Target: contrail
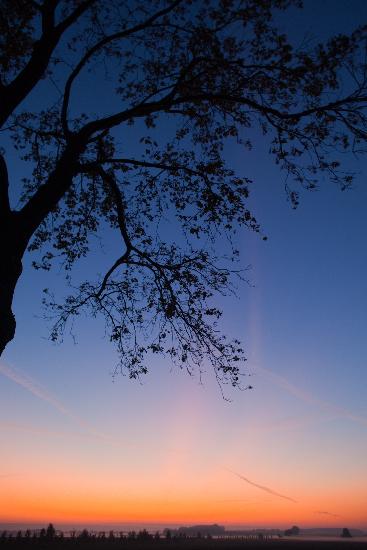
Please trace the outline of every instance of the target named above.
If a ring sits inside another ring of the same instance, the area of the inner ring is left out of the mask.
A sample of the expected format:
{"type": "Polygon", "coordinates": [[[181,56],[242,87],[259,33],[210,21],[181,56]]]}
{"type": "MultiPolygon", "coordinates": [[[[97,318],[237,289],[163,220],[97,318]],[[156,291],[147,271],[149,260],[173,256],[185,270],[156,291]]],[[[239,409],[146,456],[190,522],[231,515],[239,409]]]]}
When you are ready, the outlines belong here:
{"type": "Polygon", "coordinates": [[[325,511],[316,511],[313,513],[318,514],[327,515],[333,517],[340,518],[341,516],[337,514],[332,513],[325,511]]]}
{"type": "Polygon", "coordinates": [[[367,426],[367,418],[364,416],[355,414],[347,409],[337,406],[329,402],[316,398],[310,393],[299,388],[290,382],[285,378],[265,368],[255,364],[255,368],[258,373],[271,380],[284,390],[301,400],[311,405],[316,405],[323,409],[328,411],[337,417],[341,418],[345,418],[364,425],[367,426]]]}
{"type": "Polygon", "coordinates": [[[5,376],[17,384],[21,386],[40,399],[50,404],[65,416],[71,419],[84,429],[90,430],[90,426],[82,419],[69,410],[65,405],[54,396],[45,388],[29,376],[18,369],[12,368],[2,363],[0,365],[0,372],[5,376]]]}
{"type": "Polygon", "coordinates": [[[42,427],[32,425],[22,424],[14,422],[0,422],[0,430],[21,431],[29,434],[38,435],[43,435],[55,437],[60,438],[74,438],[88,440],[95,440],[108,439],[108,436],[104,436],[103,434],[98,434],[94,431],[89,430],[82,432],[58,431],[49,429],[42,427]]]}
{"type": "MultiPolygon", "coordinates": [[[[44,387],[25,373],[20,370],[0,363],[0,373],[2,374],[40,399],[46,402],[72,421],[85,431],[88,436],[105,442],[117,448],[137,448],[136,444],[120,442],[114,438],[103,433],[95,431],[93,427],[71,411],[56,397],[44,387]]],[[[40,433],[45,433],[45,430],[36,430],[40,433]]],[[[52,432],[48,432],[52,435],[59,435],[52,432]]],[[[0,428],[4,425],[0,422],[0,428]]]]}
{"type": "Polygon", "coordinates": [[[270,488],[256,483],[252,481],[238,473],[231,470],[227,469],[229,472],[238,477],[247,483],[257,488],[275,496],[282,498],[297,504],[298,502],[294,499],[292,498],[277,492],[270,488]]]}
{"type": "Polygon", "coordinates": [[[265,500],[261,498],[262,499],[255,499],[257,500],[251,499],[217,499],[213,502],[222,503],[245,503],[249,505],[259,505],[259,503],[263,504],[265,502],[271,502],[271,499],[267,499],[265,500]]]}

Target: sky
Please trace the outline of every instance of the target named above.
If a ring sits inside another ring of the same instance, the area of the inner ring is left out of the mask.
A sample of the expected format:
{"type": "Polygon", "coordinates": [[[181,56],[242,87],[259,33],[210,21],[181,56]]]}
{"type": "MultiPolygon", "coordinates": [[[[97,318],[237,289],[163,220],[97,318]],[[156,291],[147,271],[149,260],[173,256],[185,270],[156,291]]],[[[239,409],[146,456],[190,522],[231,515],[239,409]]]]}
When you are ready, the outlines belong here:
{"type": "MultiPolygon", "coordinates": [[[[18,286],[14,310],[18,321],[17,334],[0,361],[0,522],[72,524],[142,524],[181,525],[207,522],[248,527],[345,526],[367,529],[367,412],[366,396],[367,257],[366,252],[367,214],[366,160],[353,158],[351,165],[358,173],[353,188],[343,193],[326,180],[315,193],[303,192],[298,210],[292,210],[283,191],[282,177],[267,154],[267,145],[255,136],[255,151],[244,154],[233,148],[225,152],[232,166],[243,171],[254,181],[249,202],[269,239],[265,241],[248,231],[240,235],[243,265],[252,266],[247,273],[251,284],[238,287],[238,297],[219,302],[224,310],[223,331],[243,341],[247,358],[245,383],[254,387],[245,391],[223,388],[225,400],[209,368],[202,379],[172,368],[169,362],[156,361],[149,364],[149,374],[139,381],[111,375],[117,360],[99,322],[88,318],[78,325],[76,345],[70,337],[60,346],[48,341],[48,325],[42,317],[41,299],[43,287],[62,288],[61,274],[32,272],[29,258],[25,259],[24,274],[18,286]]],[[[294,13],[291,20],[279,19],[289,32],[309,32],[317,36],[350,29],[367,17],[367,5],[361,1],[307,1],[304,16],[294,13]]]]}

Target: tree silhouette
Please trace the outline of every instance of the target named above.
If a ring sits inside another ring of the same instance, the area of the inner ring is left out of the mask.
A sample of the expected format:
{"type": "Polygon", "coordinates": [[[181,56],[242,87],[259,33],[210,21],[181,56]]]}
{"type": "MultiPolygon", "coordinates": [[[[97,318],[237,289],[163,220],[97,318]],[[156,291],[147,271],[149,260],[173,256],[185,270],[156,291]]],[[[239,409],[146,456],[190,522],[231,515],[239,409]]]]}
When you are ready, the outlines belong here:
{"type": "Polygon", "coordinates": [[[285,533],[285,536],[299,535],[300,533],[300,528],[297,526],[293,526],[289,529],[285,530],[284,535],[285,533]]]}
{"type": "Polygon", "coordinates": [[[46,536],[48,539],[52,539],[55,538],[56,534],[56,531],[52,523],[50,523],[47,528],[46,531],[46,536]]]}
{"type": "Polygon", "coordinates": [[[78,539],[83,540],[89,540],[90,538],[90,534],[88,530],[87,529],[83,529],[79,535],[78,534],[78,539]]]}
{"type": "Polygon", "coordinates": [[[230,245],[225,259],[218,243],[224,235],[230,239],[243,226],[261,234],[260,226],[247,206],[250,180],[226,164],[224,144],[237,144],[242,151],[251,149],[251,126],[261,130],[279,167],[284,170],[286,191],[293,206],[298,205],[298,187],[314,189],[321,173],[345,189],[353,178],[340,164],[340,152],[362,152],[366,136],[366,69],[364,53],[366,26],[348,35],[339,35],[313,48],[293,49],[286,36],[276,29],[273,14],[299,4],[298,0],[161,0],[125,2],[121,0],[3,0],[0,21],[0,119],[3,147],[0,159],[0,234],[2,255],[0,269],[0,354],[14,337],[16,325],[12,309],[14,291],[22,271],[22,260],[27,251],[34,254],[34,268],[48,270],[59,261],[67,274],[76,262],[89,254],[93,237],[116,232],[120,240],[120,251],[99,279],[84,281],[61,305],[49,293],[45,299],[55,315],[52,339],[61,338],[69,321],[82,312],[104,316],[111,340],[117,347],[123,367],[132,378],[146,372],[146,356],[150,353],[169,355],[178,365],[199,369],[206,358],[210,361],[218,380],[238,384],[243,352],[239,342],[226,339],[216,328],[221,312],[213,304],[213,296],[230,291],[237,250],[230,245]],[[90,110],[85,102],[88,71],[94,71],[96,87],[105,90],[105,99],[90,110]],[[20,182],[8,168],[8,151],[17,152],[24,175],[20,182]]]}

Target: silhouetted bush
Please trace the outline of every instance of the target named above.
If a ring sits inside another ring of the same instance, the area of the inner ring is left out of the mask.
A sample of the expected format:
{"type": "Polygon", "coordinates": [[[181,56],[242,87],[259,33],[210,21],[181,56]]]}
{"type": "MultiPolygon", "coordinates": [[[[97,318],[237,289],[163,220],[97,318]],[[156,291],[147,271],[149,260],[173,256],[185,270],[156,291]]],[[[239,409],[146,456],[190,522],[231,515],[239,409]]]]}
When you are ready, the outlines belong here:
{"type": "Polygon", "coordinates": [[[46,532],[46,536],[48,539],[52,539],[55,538],[56,534],[56,531],[52,523],[50,523],[47,528],[46,532]]]}
{"type": "Polygon", "coordinates": [[[293,526],[292,528],[285,530],[284,535],[287,536],[299,535],[300,531],[300,528],[297,526],[293,526]]]}
{"type": "Polygon", "coordinates": [[[89,539],[90,537],[90,535],[87,529],[83,529],[79,536],[78,535],[79,540],[83,540],[85,541],[89,539]]]}

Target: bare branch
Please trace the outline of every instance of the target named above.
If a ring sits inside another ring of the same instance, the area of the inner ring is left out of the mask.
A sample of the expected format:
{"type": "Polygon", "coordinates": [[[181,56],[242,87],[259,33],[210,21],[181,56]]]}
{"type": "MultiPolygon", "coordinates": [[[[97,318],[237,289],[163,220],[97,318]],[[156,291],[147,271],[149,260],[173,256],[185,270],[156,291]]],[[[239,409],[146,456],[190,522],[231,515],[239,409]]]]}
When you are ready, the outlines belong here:
{"type": "Polygon", "coordinates": [[[135,118],[142,118],[155,113],[167,111],[173,103],[173,94],[171,92],[161,99],[162,100],[146,103],[140,103],[135,106],[125,110],[103,118],[88,122],[80,131],[79,133],[84,139],[89,140],[91,136],[97,132],[113,128],[125,122],[135,118]]]}
{"type": "MultiPolygon", "coordinates": [[[[205,172],[193,169],[188,166],[181,165],[175,163],[169,164],[157,162],[152,162],[135,159],[127,158],[106,158],[101,160],[101,164],[122,165],[130,165],[138,167],[147,168],[153,168],[170,172],[176,173],[180,171],[185,172],[190,175],[197,176],[206,180],[207,181],[207,176],[205,172]]],[[[89,163],[82,166],[88,167],[89,165],[92,167],[96,165],[96,163],[89,163]]]]}
{"type": "Polygon", "coordinates": [[[116,206],[119,228],[128,252],[133,248],[131,242],[127,229],[124,208],[121,193],[115,180],[113,176],[107,172],[101,167],[97,167],[97,171],[103,180],[107,183],[111,190],[114,198],[114,202],[116,206]]]}
{"type": "Polygon", "coordinates": [[[70,132],[68,127],[67,116],[70,98],[71,89],[74,81],[91,58],[104,47],[114,41],[126,38],[147,28],[158,19],[169,13],[177,7],[184,0],[176,0],[167,7],[157,12],[143,22],[124,30],[105,37],[98,42],[85,53],[68,78],[65,86],[61,115],[62,122],[65,135],[68,135],[70,132]]]}
{"type": "Polygon", "coordinates": [[[43,76],[52,55],[60,39],[66,30],[80,18],[80,16],[97,0],[86,0],[80,3],[78,7],[63,21],[56,26],[54,24],[54,16],[56,7],[58,0],[54,0],[45,3],[42,7],[42,36],[34,45],[33,52],[29,60],[26,65],[11,83],[1,89],[0,127],[2,127],[8,118],[22,101],[26,98],[43,76]]]}
{"type": "Polygon", "coordinates": [[[28,242],[36,229],[45,219],[51,211],[55,208],[72,184],[73,178],[78,172],[78,164],[79,158],[87,144],[77,137],[70,141],[58,161],[54,169],[49,175],[45,183],[41,185],[19,212],[20,224],[24,238],[28,242]]]}
{"type": "Polygon", "coordinates": [[[6,162],[4,156],[0,154],[0,214],[1,218],[6,218],[10,214],[11,210],[10,211],[9,195],[8,191],[9,185],[8,174],[6,162]]]}
{"type": "Polygon", "coordinates": [[[295,121],[317,113],[335,110],[346,105],[352,105],[367,104],[367,95],[359,95],[357,91],[348,96],[336,101],[318,105],[314,107],[300,111],[292,112],[281,111],[268,105],[259,103],[247,97],[228,94],[220,94],[204,93],[179,97],[171,101],[171,105],[178,105],[186,103],[207,102],[215,105],[224,102],[247,106],[264,115],[270,114],[281,120],[290,121],[295,121]]]}

